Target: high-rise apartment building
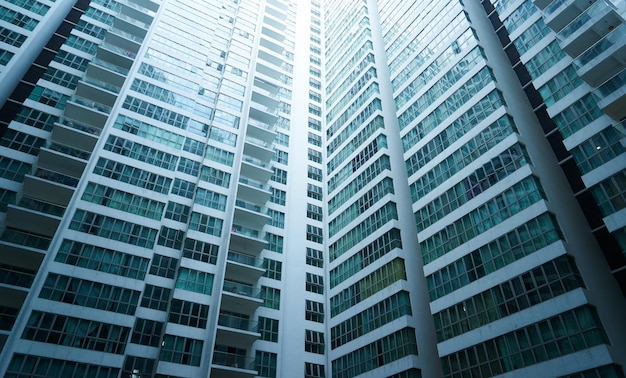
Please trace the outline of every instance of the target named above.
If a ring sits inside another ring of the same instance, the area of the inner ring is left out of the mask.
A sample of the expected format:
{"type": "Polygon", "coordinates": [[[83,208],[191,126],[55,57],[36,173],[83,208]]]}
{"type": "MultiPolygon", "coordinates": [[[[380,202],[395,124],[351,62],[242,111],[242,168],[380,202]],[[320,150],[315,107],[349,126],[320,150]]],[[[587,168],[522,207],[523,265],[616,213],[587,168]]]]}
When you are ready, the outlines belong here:
{"type": "Polygon", "coordinates": [[[626,256],[626,117],[625,5],[617,1],[539,0],[468,1],[332,0],[78,0],[1,0],[0,9],[0,221],[0,374],[7,377],[206,377],[479,377],[496,376],[579,377],[623,377],[626,364],[626,256]]]}

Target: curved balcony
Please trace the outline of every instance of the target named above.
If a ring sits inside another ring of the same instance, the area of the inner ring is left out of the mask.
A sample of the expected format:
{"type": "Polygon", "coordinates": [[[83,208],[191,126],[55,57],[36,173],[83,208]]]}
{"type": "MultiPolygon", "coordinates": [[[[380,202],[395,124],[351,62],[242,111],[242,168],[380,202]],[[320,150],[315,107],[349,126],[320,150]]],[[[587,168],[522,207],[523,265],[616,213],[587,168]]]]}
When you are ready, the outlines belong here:
{"type": "Polygon", "coordinates": [[[264,301],[260,298],[260,290],[246,284],[225,280],[223,285],[221,310],[240,313],[247,315],[251,315],[264,301]]]}
{"type": "Polygon", "coordinates": [[[623,120],[626,116],[626,68],[624,70],[599,87],[597,89],[594,93],[599,98],[598,105],[604,112],[616,120],[623,120]]]}
{"type": "Polygon", "coordinates": [[[559,31],[577,17],[595,1],[583,0],[556,0],[547,7],[544,11],[544,18],[547,25],[552,29],[556,31],[559,31]]]}
{"type": "Polygon", "coordinates": [[[272,166],[271,164],[249,156],[244,155],[242,159],[241,170],[241,175],[250,179],[260,182],[268,182],[273,173],[272,166]]]}
{"type": "Polygon", "coordinates": [[[241,225],[233,224],[230,236],[230,248],[235,251],[244,252],[248,254],[256,256],[262,251],[266,244],[263,232],[247,227],[241,225]]]}
{"type": "Polygon", "coordinates": [[[257,329],[258,327],[258,323],[245,318],[223,313],[220,313],[218,319],[218,323],[216,339],[217,344],[241,348],[247,348],[260,337],[257,329]]]}
{"type": "Polygon", "coordinates": [[[211,377],[228,378],[251,378],[256,376],[257,372],[254,368],[254,364],[255,362],[253,357],[242,356],[237,354],[218,351],[214,351],[212,361],[211,377]]]}
{"type": "Polygon", "coordinates": [[[234,221],[239,224],[245,224],[252,229],[260,229],[270,220],[269,216],[264,213],[268,210],[266,208],[253,203],[238,199],[237,199],[235,204],[234,221]]]}
{"type": "Polygon", "coordinates": [[[587,9],[560,31],[557,35],[557,39],[562,49],[568,54],[573,57],[577,57],[611,31],[611,26],[616,26],[622,23],[618,15],[602,1],[598,1],[587,9]]]}
{"type": "Polygon", "coordinates": [[[597,87],[604,82],[626,68],[626,25],[622,24],[617,28],[603,38],[573,61],[574,66],[575,66],[580,77],[592,86],[597,87]]]}
{"type": "Polygon", "coordinates": [[[262,266],[263,260],[251,255],[241,253],[233,251],[229,251],[227,256],[226,275],[226,279],[251,284],[255,284],[264,273],[265,269],[262,266]]]}
{"type": "Polygon", "coordinates": [[[265,205],[271,196],[270,187],[267,183],[263,183],[240,176],[238,185],[237,194],[237,198],[252,203],[260,205],[265,205]]]}

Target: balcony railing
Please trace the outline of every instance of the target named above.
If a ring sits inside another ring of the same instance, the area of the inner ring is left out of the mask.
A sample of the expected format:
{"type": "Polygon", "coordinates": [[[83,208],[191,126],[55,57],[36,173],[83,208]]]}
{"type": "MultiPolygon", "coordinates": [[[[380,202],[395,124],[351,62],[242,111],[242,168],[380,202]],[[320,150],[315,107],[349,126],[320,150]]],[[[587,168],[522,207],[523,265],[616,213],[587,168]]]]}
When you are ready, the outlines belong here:
{"type": "Polygon", "coordinates": [[[86,133],[91,134],[95,136],[99,136],[101,132],[101,129],[73,120],[72,120],[65,118],[61,118],[60,123],[63,125],[86,133]]]}
{"type": "Polygon", "coordinates": [[[258,323],[254,321],[247,319],[231,315],[220,313],[218,319],[218,325],[230,328],[237,329],[245,331],[253,332],[257,332],[258,327],[258,323]]]}
{"type": "Polygon", "coordinates": [[[250,118],[249,117],[248,123],[254,126],[273,132],[276,130],[276,127],[272,125],[267,125],[269,124],[250,118]]]}
{"type": "Polygon", "coordinates": [[[35,272],[12,266],[0,264],[0,283],[5,284],[27,288],[30,288],[33,282],[35,276],[35,272]]]}
{"type": "Polygon", "coordinates": [[[105,82],[104,82],[87,76],[83,78],[83,81],[94,86],[104,89],[117,94],[120,90],[121,88],[105,82]]]}
{"type": "Polygon", "coordinates": [[[67,186],[76,187],[79,181],[79,179],[42,168],[38,168],[35,174],[36,177],[44,179],[48,181],[59,183],[67,186]]]}
{"type": "Polygon", "coordinates": [[[252,298],[260,298],[260,290],[253,287],[252,286],[230,281],[225,280],[223,287],[224,292],[226,292],[241,295],[252,298]]]}
{"type": "Polygon", "coordinates": [[[262,161],[262,160],[254,158],[244,155],[243,157],[243,161],[254,165],[259,166],[266,169],[271,169],[272,165],[268,163],[262,161]]]}
{"type": "Polygon", "coordinates": [[[242,200],[236,200],[236,206],[242,208],[256,212],[260,213],[264,213],[265,207],[262,207],[258,205],[242,200]]]}
{"type": "Polygon", "coordinates": [[[93,59],[92,62],[94,65],[99,66],[126,76],[129,72],[129,70],[123,68],[100,59],[93,59]]]}
{"type": "Polygon", "coordinates": [[[227,257],[228,261],[231,261],[258,268],[262,266],[263,260],[252,256],[233,251],[229,251],[227,257]]]}
{"type": "Polygon", "coordinates": [[[624,41],[626,40],[626,26],[621,25],[608,35],[607,35],[593,46],[586,51],[573,61],[574,66],[578,69],[582,68],[584,66],[610,49],[615,46],[624,45],[624,41]]]}
{"type": "Polygon", "coordinates": [[[270,187],[270,185],[269,184],[250,179],[240,176],[239,181],[241,183],[260,189],[267,191],[269,191],[270,187]]]}
{"type": "Polygon", "coordinates": [[[590,20],[599,15],[606,13],[608,10],[605,4],[601,1],[597,1],[583,13],[576,18],[560,31],[556,38],[560,41],[563,41],[576,32],[580,30],[582,26],[590,20]]]}
{"type": "Polygon", "coordinates": [[[47,250],[51,242],[51,238],[44,237],[42,236],[8,228],[4,231],[0,237],[0,240],[11,243],[42,250],[47,250]]]}
{"type": "Polygon", "coordinates": [[[87,151],[81,150],[67,146],[52,142],[47,148],[53,151],[59,152],[63,154],[78,158],[84,160],[88,160],[91,154],[91,153],[87,151]]]}
{"type": "Polygon", "coordinates": [[[94,101],[88,100],[84,98],[77,96],[72,96],[71,101],[95,110],[108,114],[112,111],[110,107],[94,101]]]}
{"type": "Polygon", "coordinates": [[[257,238],[260,238],[260,234],[259,230],[257,230],[243,226],[235,224],[233,224],[231,231],[245,236],[257,238]]]}
{"type": "Polygon", "coordinates": [[[24,208],[44,213],[55,216],[62,217],[65,211],[65,208],[57,205],[41,201],[26,197],[23,197],[20,201],[18,205],[24,208]]]}
{"type": "Polygon", "coordinates": [[[212,364],[242,369],[254,370],[254,358],[225,352],[218,351],[214,351],[213,355],[212,364]]]}

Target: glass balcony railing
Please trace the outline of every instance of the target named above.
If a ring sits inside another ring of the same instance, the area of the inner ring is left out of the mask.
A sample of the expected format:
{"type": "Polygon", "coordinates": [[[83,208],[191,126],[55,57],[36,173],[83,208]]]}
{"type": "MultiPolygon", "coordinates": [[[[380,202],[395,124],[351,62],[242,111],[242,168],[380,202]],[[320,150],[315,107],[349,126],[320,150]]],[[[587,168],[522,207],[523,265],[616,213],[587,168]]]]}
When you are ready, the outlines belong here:
{"type": "Polygon", "coordinates": [[[626,90],[626,69],[621,72],[606,82],[596,89],[596,93],[602,96],[602,97],[606,97],[620,89],[626,90]]]}
{"type": "Polygon", "coordinates": [[[127,32],[122,30],[118,28],[112,27],[109,31],[114,34],[119,35],[127,39],[131,40],[140,44],[142,43],[144,39],[140,37],[127,32]]]}
{"type": "Polygon", "coordinates": [[[579,69],[611,49],[617,46],[623,46],[626,42],[626,28],[624,25],[620,25],[619,27],[599,41],[573,61],[574,66],[579,69]]]}
{"type": "Polygon", "coordinates": [[[47,148],[53,151],[59,152],[63,154],[78,158],[84,160],[88,160],[91,154],[90,152],[59,144],[59,143],[52,142],[47,148]]]}
{"type": "Polygon", "coordinates": [[[27,288],[30,288],[33,282],[35,276],[35,272],[21,268],[7,265],[3,264],[0,264],[0,283],[5,284],[27,288]]]}
{"type": "Polygon", "coordinates": [[[79,179],[42,168],[38,168],[36,171],[34,176],[45,180],[62,184],[68,186],[72,187],[76,187],[79,181],[79,179]]]}
{"type": "Polygon", "coordinates": [[[270,185],[269,184],[250,179],[240,176],[239,181],[241,183],[260,189],[267,191],[269,191],[270,187],[270,185]]]}
{"type": "Polygon", "coordinates": [[[268,125],[268,124],[252,118],[249,118],[248,123],[259,128],[274,132],[276,129],[276,127],[272,125],[268,125]]]}
{"type": "Polygon", "coordinates": [[[272,166],[270,163],[263,162],[262,160],[254,158],[244,155],[242,160],[245,162],[270,170],[272,166]]]}
{"type": "Polygon", "coordinates": [[[228,261],[236,262],[253,267],[260,268],[262,265],[262,259],[259,259],[253,256],[248,255],[232,251],[229,251],[227,257],[228,261]]]}
{"type": "Polygon", "coordinates": [[[231,231],[235,233],[250,237],[256,238],[260,238],[260,234],[259,230],[257,230],[239,225],[233,224],[231,231]]]}
{"type": "Polygon", "coordinates": [[[238,207],[253,211],[255,212],[262,213],[265,211],[265,207],[260,206],[250,202],[242,200],[236,200],[236,201],[235,205],[238,207]]]}
{"type": "Polygon", "coordinates": [[[104,43],[100,46],[106,49],[117,53],[122,56],[129,57],[127,58],[133,59],[136,57],[136,53],[132,51],[128,50],[126,50],[117,46],[113,45],[109,43],[104,43]]]}
{"type": "Polygon", "coordinates": [[[133,18],[130,17],[124,14],[119,13],[116,18],[123,20],[131,24],[139,27],[145,30],[147,30],[148,29],[150,25],[133,18]]]}
{"type": "Polygon", "coordinates": [[[245,137],[245,142],[264,148],[269,149],[273,148],[271,143],[268,143],[256,138],[248,136],[245,137]]]}
{"type": "Polygon", "coordinates": [[[218,325],[230,328],[237,329],[245,331],[253,332],[257,332],[258,328],[258,323],[245,318],[235,316],[222,313],[220,313],[218,319],[218,325]]]}
{"type": "Polygon", "coordinates": [[[231,353],[224,352],[218,351],[214,351],[213,355],[212,364],[217,365],[230,367],[242,369],[254,370],[254,358],[231,353]]]}
{"type": "Polygon", "coordinates": [[[87,83],[97,87],[118,94],[121,88],[105,82],[104,82],[87,76],[83,78],[83,81],[87,83]]]}
{"type": "Polygon", "coordinates": [[[102,67],[111,71],[121,74],[125,76],[129,74],[129,70],[123,68],[102,60],[100,59],[93,59],[91,63],[97,66],[102,67]]]}
{"type": "Polygon", "coordinates": [[[0,240],[7,242],[41,250],[47,250],[51,242],[51,238],[46,237],[13,229],[7,228],[0,237],[0,240]]]}
{"type": "Polygon", "coordinates": [[[33,199],[34,198],[23,197],[17,205],[26,209],[32,210],[48,214],[55,216],[62,217],[65,211],[65,208],[57,205],[33,199]]]}
{"type": "Polygon", "coordinates": [[[71,101],[89,108],[108,114],[111,112],[111,107],[102,104],[94,101],[90,100],[77,96],[72,96],[71,101]]]}
{"type": "Polygon", "coordinates": [[[597,1],[590,7],[584,12],[562,29],[557,36],[558,41],[563,41],[578,31],[587,28],[583,28],[584,24],[593,19],[599,15],[605,14],[608,10],[605,4],[601,1],[597,1]]]}
{"type": "Polygon", "coordinates": [[[256,298],[256,299],[260,298],[260,290],[253,287],[245,284],[224,280],[223,291],[226,292],[241,295],[252,298],[256,298]]]}
{"type": "Polygon", "coordinates": [[[99,136],[102,130],[98,128],[93,126],[89,125],[76,121],[65,118],[61,118],[59,122],[63,125],[95,136],[99,136]]]}

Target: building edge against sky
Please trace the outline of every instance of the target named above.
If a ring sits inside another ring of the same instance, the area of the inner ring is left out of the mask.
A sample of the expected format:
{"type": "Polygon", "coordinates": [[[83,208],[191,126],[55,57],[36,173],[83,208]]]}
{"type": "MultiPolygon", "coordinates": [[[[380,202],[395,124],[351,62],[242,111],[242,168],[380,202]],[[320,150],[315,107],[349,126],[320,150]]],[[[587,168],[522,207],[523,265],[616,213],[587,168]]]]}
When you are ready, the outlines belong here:
{"type": "Polygon", "coordinates": [[[282,0],[239,1],[103,0],[68,2],[48,0],[9,0],[0,2],[0,60],[1,126],[7,128],[0,142],[1,195],[0,306],[0,371],[6,376],[126,376],[135,368],[145,376],[305,377],[530,376],[622,376],[626,357],[624,309],[626,226],[626,156],[623,118],[626,107],[624,5],[615,1],[449,1],[347,0],[305,3],[282,0]]]}

